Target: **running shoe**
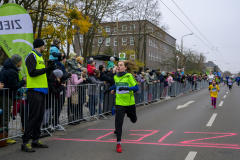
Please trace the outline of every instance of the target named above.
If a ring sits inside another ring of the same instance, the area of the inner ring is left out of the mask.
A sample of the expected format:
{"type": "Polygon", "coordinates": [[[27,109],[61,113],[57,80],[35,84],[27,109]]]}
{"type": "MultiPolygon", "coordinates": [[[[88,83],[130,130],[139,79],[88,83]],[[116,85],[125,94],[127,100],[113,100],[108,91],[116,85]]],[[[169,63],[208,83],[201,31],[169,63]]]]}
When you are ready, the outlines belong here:
{"type": "Polygon", "coordinates": [[[36,151],[32,148],[31,144],[27,143],[28,144],[22,144],[21,146],[21,150],[27,152],[34,152],[36,151]]]}
{"type": "Polygon", "coordinates": [[[122,149],[121,144],[117,144],[116,149],[116,150],[118,153],[122,153],[122,149]]]}
{"type": "Polygon", "coordinates": [[[11,139],[7,139],[7,144],[15,144],[16,142],[16,141],[11,139]]]}
{"type": "Polygon", "coordinates": [[[216,106],[213,107],[216,109],[216,106]]]}
{"type": "Polygon", "coordinates": [[[32,147],[37,148],[48,148],[48,146],[43,144],[41,141],[36,141],[32,142],[32,147]]]}

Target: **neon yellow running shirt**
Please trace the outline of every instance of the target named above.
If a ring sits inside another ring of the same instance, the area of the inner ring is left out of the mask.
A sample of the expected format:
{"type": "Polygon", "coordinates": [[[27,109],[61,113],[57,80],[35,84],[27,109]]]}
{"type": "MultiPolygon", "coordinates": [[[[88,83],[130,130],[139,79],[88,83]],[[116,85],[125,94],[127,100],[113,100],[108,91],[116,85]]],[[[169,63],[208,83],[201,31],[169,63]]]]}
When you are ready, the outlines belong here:
{"type": "Polygon", "coordinates": [[[126,106],[130,106],[135,104],[134,93],[134,92],[130,90],[119,91],[119,88],[122,87],[132,87],[138,85],[138,84],[135,79],[132,75],[133,74],[128,73],[121,77],[119,77],[116,75],[115,74],[114,79],[116,86],[116,105],[126,106]]]}

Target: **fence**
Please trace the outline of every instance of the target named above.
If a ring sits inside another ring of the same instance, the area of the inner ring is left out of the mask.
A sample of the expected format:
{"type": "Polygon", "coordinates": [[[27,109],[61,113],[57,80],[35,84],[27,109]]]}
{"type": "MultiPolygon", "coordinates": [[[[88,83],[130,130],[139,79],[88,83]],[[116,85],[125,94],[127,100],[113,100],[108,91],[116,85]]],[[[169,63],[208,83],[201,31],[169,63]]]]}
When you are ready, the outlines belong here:
{"type": "MultiPolygon", "coordinates": [[[[45,112],[43,118],[42,127],[42,131],[46,132],[51,135],[51,131],[60,130],[65,130],[64,125],[68,125],[75,124],[88,119],[92,119],[99,120],[99,116],[100,117],[106,118],[104,114],[112,112],[112,108],[115,104],[115,95],[110,93],[104,94],[104,91],[110,88],[109,84],[98,85],[94,84],[86,84],[88,85],[68,86],[61,93],[56,95],[50,94],[46,95],[45,102],[45,112]]],[[[8,133],[8,137],[6,134],[1,134],[4,131],[0,128],[0,141],[5,140],[11,138],[16,138],[22,136],[29,113],[29,106],[28,105],[26,88],[21,88],[16,92],[5,89],[1,90],[0,101],[0,109],[2,109],[2,113],[0,114],[0,126],[6,126],[5,129],[8,133]]],[[[187,81],[184,83],[175,82],[168,86],[166,86],[162,83],[154,83],[150,85],[143,83],[139,85],[139,92],[134,93],[136,105],[145,105],[152,102],[158,101],[172,97],[178,96],[182,94],[192,92],[190,91],[201,89],[208,86],[208,81],[199,81],[194,84],[187,81]]]]}

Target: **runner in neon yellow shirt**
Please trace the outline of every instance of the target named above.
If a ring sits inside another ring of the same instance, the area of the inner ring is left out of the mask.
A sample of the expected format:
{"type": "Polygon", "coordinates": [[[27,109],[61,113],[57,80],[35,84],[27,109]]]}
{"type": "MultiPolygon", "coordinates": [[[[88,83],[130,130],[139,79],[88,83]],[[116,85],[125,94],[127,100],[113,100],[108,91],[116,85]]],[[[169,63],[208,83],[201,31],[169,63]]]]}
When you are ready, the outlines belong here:
{"type": "Polygon", "coordinates": [[[117,146],[116,151],[120,153],[122,152],[121,143],[122,127],[125,114],[129,117],[132,123],[136,123],[137,119],[136,113],[136,109],[134,97],[134,92],[138,91],[139,89],[137,81],[135,79],[130,72],[132,68],[130,67],[135,67],[135,63],[131,61],[119,61],[118,64],[117,68],[118,70],[118,74],[114,76],[115,85],[111,87],[108,91],[112,91],[111,92],[113,95],[115,91],[116,93],[116,109],[115,126],[116,130],[115,132],[117,135],[117,146]]]}

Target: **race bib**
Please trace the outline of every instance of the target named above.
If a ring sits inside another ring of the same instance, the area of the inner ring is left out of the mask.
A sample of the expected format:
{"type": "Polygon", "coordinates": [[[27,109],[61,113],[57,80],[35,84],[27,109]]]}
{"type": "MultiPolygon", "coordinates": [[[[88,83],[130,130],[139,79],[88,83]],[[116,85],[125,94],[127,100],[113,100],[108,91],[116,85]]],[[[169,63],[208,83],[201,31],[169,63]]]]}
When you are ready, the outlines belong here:
{"type": "Polygon", "coordinates": [[[216,88],[212,88],[212,92],[216,92],[218,90],[216,88]]]}
{"type": "Polygon", "coordinates": [[[129,93],[129,90],[125,90],[119,91],[119,88],[122,87],[129,87],[129,84],[126,82],[116,82],[116,90],[117,94],[124,94],[129,93]]]}

